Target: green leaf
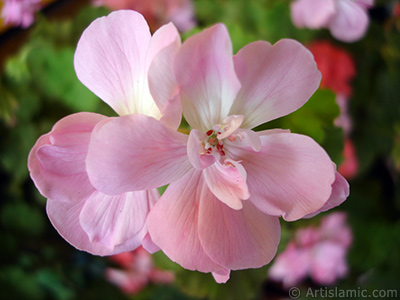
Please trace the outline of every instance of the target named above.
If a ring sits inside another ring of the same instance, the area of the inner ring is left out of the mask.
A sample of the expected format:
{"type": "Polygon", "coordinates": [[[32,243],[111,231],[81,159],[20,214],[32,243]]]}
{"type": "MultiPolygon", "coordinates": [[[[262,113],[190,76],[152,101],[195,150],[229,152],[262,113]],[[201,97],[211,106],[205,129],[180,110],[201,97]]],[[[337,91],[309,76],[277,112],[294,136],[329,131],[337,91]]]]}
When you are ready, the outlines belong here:
{"type": "Polygon", "coordinates": [[[37,86],[43,94],[52,99],[61,102],[75,111],[95,111],[100,99],[91,92],[77,79],[73,64],[74,50],[71,48],[64,48],[60,50],[56,50],[49,46],[43,45],[32,50],[29,56],[29,64],[33,79],[37,86]]]}

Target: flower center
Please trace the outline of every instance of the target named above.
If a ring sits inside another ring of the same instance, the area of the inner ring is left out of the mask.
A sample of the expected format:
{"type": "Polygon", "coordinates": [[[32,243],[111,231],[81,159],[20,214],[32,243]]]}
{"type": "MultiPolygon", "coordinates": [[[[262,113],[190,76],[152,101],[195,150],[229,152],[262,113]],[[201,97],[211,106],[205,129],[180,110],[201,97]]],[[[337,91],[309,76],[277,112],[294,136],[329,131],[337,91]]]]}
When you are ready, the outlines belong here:
{"type": "Polygon", "coordinates": [[[214,130],[210,130],[206,132],[207,137],[204,143],[204,148],[205,152],[200,154],[211,154],[213,149],[215,149],[221,156],[225,156],[225,153],[223,149],[224,145],[222,140],[218,139],[218,135],[222,133],[214,130]]]}

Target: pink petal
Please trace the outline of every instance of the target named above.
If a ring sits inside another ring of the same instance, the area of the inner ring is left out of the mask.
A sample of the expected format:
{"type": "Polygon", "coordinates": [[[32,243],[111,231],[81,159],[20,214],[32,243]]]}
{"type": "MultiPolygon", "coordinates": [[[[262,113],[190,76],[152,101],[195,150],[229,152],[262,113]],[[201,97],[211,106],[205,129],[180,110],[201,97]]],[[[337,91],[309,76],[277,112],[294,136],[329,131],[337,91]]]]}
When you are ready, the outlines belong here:
{"type": "Polygon", "coordinates": [[[333,184],[332,185],[332,192],[329,198],[326,202],[321,208],[314,212],[303,217],[305,218],[309,218],[313,217],[318,214],[329,210],[341,204],[346,200],[349,195],[350,191],[349,190],[349,185],[345,178],[338,172],[336,172],[335,175],[335,180],[333,184]]]}
{"type": "Polygon", "coordinates": [[[321,79],[321,75],[317,68],[316,64],[310,51],[296,41],[286,39],[278,42],[272,46],[266,42],[260,41],[249,44],[240,50],[234,58],[235,69],[242,86],[233,105],[229,114],[240,114],[246,117],[241,127],[250,129],[269,121],[288,114],[296,110],[305,104],[318,87],[321,79]]]}
{"type": "Polygon", "coordinates": [[[369,8],[373,6],[374,4],[374,0],[355,0],[356,4],[357,3],[361,6],[366,7],[364,8],[369,8]]]}
{"type": "Polygon", "coordinates": [[[149,70],[148,81],[149,79],[149,88],[155,102],[163,115],[168,114],[168,117],[163,119],[164,123],[169,127],[175,130],[180,126],[182,112],[181,103],[177,95],[178,91],[173,71],[173,63],[175,56],[179,49],[181,44],[179,34],[172,22],[167,25],[163,25],[160,29],[156,31],[151,40],[149,51],[148,58],[152,58],[149,70]],[[153,51],[157,55],[151,55],[153,51]]]}
{"type": "Polygon", "coordinates": [[[365,34],[369,24],[369,19],[366,10],[360,5],[353,1],[347,0],[342,1],[337,1],[337,12],[334,17],[331,21],[329,27],[332,35],[337,39],[341,41],[348,42],[354,42],[362,38],[365,34]]]}
{"type": "Polygon", "coordinates": [[[212,274],[214,278],[217,283],[225,283],[229,280],[230,276],[230,270],[224,269],[221,270],[216,272],[212,272],[212,274]]]}
{"type": "Polygon", "coordinates": [[[65,117],[56,123],[51,132],[40,137],[30,152],[28,159],[28,166],[32,180],[42,195],[53,200],[66,201],[78,200],[88,196],[95,190],[89,180],[85,168],[85,162],[91,133],[95,125],[100,121],[106,119],[104,116],[92,113],[78,113],[65,117]]]}
{"type": "Polygon", "coordinates": [[[227,156],[237,160],[242,160],[242,164],[247,172],[247,183],[251,197],[248,199],[262,211],[270,215],[278,216],[282,215],[285,220],[292,221],[300,218],[319,209],[329,198],[332,190],[331,186],[335,178],[335,170],[331,160],[324,150],[313,140],[306,136],[295,134],[293,133],[276,133],[260,135],[262,147],[260,152],[255,152],[249,145],[244,143],[226,145],[227,156]]]}
{"type": "Polygon", "coordinates": [[[194,168],[201,170],[208,167],[216,162],[216,157],[213,155],[205,154],[201,154],[205,149],[203,142],[205,134],[204,134],[197,130],[193,128],[190,132],[187,144],[187,152],[188,158],[194,168]]]}
{"type": "MultiPolygon", "coordinates": [[[[242,115],[231,115],[224,119],[222,123],[223,126],[225,131],[223,131],[219,134],[217,134],[217,139],[222,140],[228,137],[233,133],[238,130],[243,122],[244,118],[242,115]]],[[[221,129],[219,128],[215,128],[214,126],[214,130],[218,131],[221,129]]],[[[219,127],[221,126],[216,126],[219,127]]]]}
{"type": "Polygon", "coordinates": [[[112,249],[109,248],[100,242],[95,240],[91,241],[88,235],[81,225],[80,220],[80,215],[85,205],[86,199],[67,202],[48,199],[46,210],[51,222],[60,235],[67,241],[76,248],[90,253],[96,255],[111,255],[132,250],[139,246],[141,241],[147,230],[145,227],[134,236],[130,236],[123,244],[117,245],[112,249]]]}
{"type": "Polygon", "coordinates": [[[165,105],[165,110],[161,110],[162,116],[160,120],[163,124],[170,128],[176,131],[179,127],[182,119],[182,106],[180,100],[179,94],[176,94],[174,97],[167,101],[165,105]]]}
{"type": "Polygon", "coordinates": [[[96,19],[83,33],[77,46],[74,63],[77,75],[81,82],[115,110],[118,114],[123,115],[131,113],[143,113],[157,115],[156,111],[150,112],[151,108],[142,109],[141,105],[147,102],[149,106],[155,105],[146,86],[147,77],[146,56],[151,37],[148,25],[142,15],[133,11],[124,10],[113,12],[108,16],[96,19]]]}
{"type": "Polygon", "coordinates": [[[100,123],[96,128],[90,144],[87,159],[87,171],[91,182],[98,190],[111,195],[119,194],[130,191],[150,189],[168,184],[184,175],[192,167],[186,155],[186,148],[187,136],[169,129],[153,118],[137,114],[115,118],[108,122],[100,123]]]}
{"type": "Polygon", "coordinates": [[[198,270],[202,272],[217,272],[224,268],[211,260],[204,251],[198,235],[199,228],[198,221],[198,207],[200,199],[202,198],[204,189],[207,189],[201,175],[201,171],[196,170],[192,170],[176,182],[171,183],[165,192],[149,214],[147,221],[148,230],[152,239],[163,251],[170,259],[178,263],[183,267],[190,270],[198,270]]]}
{"type": "Polygon", "coordinates": [[[146,233],[144,230],[146,218],[150,210],[150,202],[149,198],[155,196],[146,191],[131,192],[115,196],[110,196],[96,191],[92,195],[85,203],[80,214],[80,223],[92,243],[100,243],[112,251],[117,246],[122,245],[137,235],[137,245],[134,245],[132,249],[140,245],[146,233]]]}
{"type": "Polygon", "coordinates": [[[334,14],[336,10],[335,7],[335,0],[298,0],[291,3],[291,14],[292,20],[295,26],[300,28],[305,27],[309,28],[314,29],[322,28],[327,26],[330,19],[334,14]]]}
{"type": "Polygon", "coordinates": [[[219,124],[227,117],[231,106],[237,93],[240,88],[240,84],[235,74],[232,59],[232,47],[229,35],[225,26],[221,24],[218,24],[200,33],[193,36],[184,42],[176,57],[175,66],[175,74],[180,90],[183,108],[183,113],[190,126],[203,132],[213,128],[214,125],[219,124]]]}
{"type": "Polygon", "coordinates": [[[235,270],[239,269],[256,268],[260,267],[268,263],[275,255],[280,238],[280,227],[278,218],[264,214],[248,201],[243,201],[243,210],[234,210],[224,204],[212,195],[209,190],[203,189],[203,196],[200,202],[199,225],[199,234],[201,242],[205,252],[215,261],[227,269],[235,270]]]}
{"type": "Polygon", "coordinates": [[[147,233],[145,237],[143,238],[142,243],[143,248],[147,250],[149,253],[153,254],[159,251],[161,249],[156,245],[155,245],[151,238],[149,234],[147,233]]]}
{"type": "Polygon", "coordinates": [[[203,175],[208,187],[215,196],[216,197],[231,208],[237,210],[243,208],[242,201],[250,198],[246,182],[247,175],[245,170],[241,164],[232,160],[226,159],[223,165],[219,162],[217,162],[203,170],[203,175]]]}
{"type": "Polygon", "coordinates": [[[240,129],[237,135],[242,139],[246,139],[247,141],[251,146],[253,150],[257,152],[261,150],[261,140],[259,134],[258,134],[252,130],[248,129],[240,129]]]}
{"type": "MultiPolygon", "coordinates": [[[[162,27],[151,37],[147,23],[139,13],[126,10],[111,13],[109,16],[97,19],[85,30],[78,44],[75,56],[75,68],[79,79],[91,90],[113,108],[118,114],[123,115],[134,113],[142,113],[159,119],[170,103],[180,106],[179,101],[168,101],[176,95],[177,89],[172,70],[172,61],[180,45],[180,36],[172,23],[162,27]],[[152,94],[150,94],[148,79],[158,80],[157,86],[152,88],[152,94]],[[158,66],[151,68],[152,63],[158,66]],[[163,76],[160,81],[161,73],[163,76]]],[[[180,109],[173,109],[177,112],[175,122],[179,124],[180,109]]]]}

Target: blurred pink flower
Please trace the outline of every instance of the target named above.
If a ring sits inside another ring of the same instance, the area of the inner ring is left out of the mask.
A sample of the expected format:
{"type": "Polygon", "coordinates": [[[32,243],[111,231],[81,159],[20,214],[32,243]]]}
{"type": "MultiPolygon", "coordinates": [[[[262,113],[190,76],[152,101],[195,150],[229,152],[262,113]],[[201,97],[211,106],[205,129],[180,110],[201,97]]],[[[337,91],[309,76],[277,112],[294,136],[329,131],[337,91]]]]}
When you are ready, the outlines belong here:
{"type": "Polygon", "coordinates": [[[312,29],[328,28],[333,36],[337,39],[344,42],[354,42],[362,38],[365,34],[369,24],[368,10],[373,4],[374,0],[295,0],[291,5],[291,15],[293,23],[300,28],[306,27],[312,29]]]}
{"type": "Polygon", "coordinates": [[[281,281],[286,288],[294,286],[310,276],[315,283],[323,285],[330,285],[346,275],[348,270],[346,259],[347,252],[352,242],[352,235],[351,230],[346,223],[346,213],[332,213],[323,218],[319,228],[311,227],[300,229],[296,232],[295,239],[290,241],[285,251],[278,255],[275,260],[269,271],[269,277],[274,280],[281,281]]]}
{"type": "Polygon", "coordinates": [[[1,12],[1,16],[4,20],[4,24],[10,24],[14,26],[19,26],[23,28],[29,27],[34,21],[34,16],[36,12],[40,10],[41,6],[40,4],[41,0],[5,0],[3,3],[3,7],[1,12]]]}
{"type": "Polygon", "coordinates": [[[340,112],[339,116],[334,120],[334,124],[338,127],[342,127],[345,137],[348,138],[352,130],[352,120],[348,110],[349,102],[350,101],[347,97],[342,94],[338,94],[336,97],[336,102],[339,106],[340,112]]]}
{"type": "Polygon", "coordinates": [[[172,272],[160,270],[155,267],[151,255],[146,250],[140,247],[135,250],[111,256],[109,259],[120,265],[123,269],[111,268],[106,268],[106,279],[117,286],[124,292],[128,294],[136,294],[139,292],[149,284],[152,283],[166,284],[174,281],[174,275],[172,272]]]}
{"type": "Polygon", "coordinates": [[[95,0],[92,2],[96,5],[102,5],[112,10],[129,9],[137,11],[143,15],[149,24],[150,28],[154,31],[161,26],[172,21],[179,31],[183,32],[188,31],[195,26],[194,11],[193,4],[191,0],[117,0],[95,0]]]}
{"type": "Polygon", "coordinates": [[[89,177],[96,188],[110,195],[171,184],[150,212],[147,223],[151,239],[174,261],[188,269],[212,273],[218,282],[225,282],[229,277],[230,270],[256,268],[267,264],[275,255],[280,236],[279,217],[292,221],[343,202],[348,195],[348,184],[337,172],[327,153],[311,138],[279,129],[256,132],[251,129],[259,125],[292,112],[301,107],[318,88],[321,77],[311,53],[295,40],[282,40],[274,45],[261,41],[249,44],[232,57],[232,46],[226,27],[220,23],[186,40],[175,58],[174,72],[180,91],[184,117],[192,128],[189,136],[170,130],[154,119],[138,115],[130,115],[115,119],[96,127],[89,148],[87,162],[89,177]]]}
{"type": "MultiPolygon", "coordinates": [[[[91,137],[97,125],[107,123],[116,118],[108,118],[98,114],[82,112],[65,117],[55,124],[51,132],[40,137],[29,154],[28,165],[31,177],[42,195],[47,198],[47,213],[54,227],[68,242],[77,248],[98,255],[109,255],[131,250],[141,245],[147,233],[145,222],[148,212],[159,196],[157,189],[132,191],[111,195],[100,192],[91,183],[87,173],[86,159],[91,137]]],[[[120,11],[95,20],[84,32],[78,44],[75,56],[75,68],[79,79],[91,90],[114,109],[119,115],[142,114],[159,119],[168,126],[175,129],[179,126],[181,113],[180,104],[176,97],[177,89],[176,84],[172,79],[171,63],[180,44],[180,37],[175,27],[171,24],[162,27],[152,36],[144,19],[139,13],[131,11],[120,11]],[[157,82],[157,90],[152,93],[154,82],[157,82]]]]}

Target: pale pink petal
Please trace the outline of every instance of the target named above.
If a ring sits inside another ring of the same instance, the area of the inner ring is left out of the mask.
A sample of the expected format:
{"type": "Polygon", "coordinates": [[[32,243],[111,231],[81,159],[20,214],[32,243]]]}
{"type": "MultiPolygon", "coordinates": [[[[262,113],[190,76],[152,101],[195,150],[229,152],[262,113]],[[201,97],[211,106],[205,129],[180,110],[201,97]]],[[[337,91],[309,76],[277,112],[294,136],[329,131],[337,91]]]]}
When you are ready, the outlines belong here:
{"type": "Polygon", "coordinates": [[[30,152],[28,159],[28,168],[32,179],[38,189],[44,197],[62,201],[67,201],[78,200],[88,196],[95,190],[89,180],[85,168],[85,162],[91,133],[95,125],[102,120],[107,119],[104,116],[92,113],[78,113],[65,117],[56,123],[50,133],[46,134],[39,138],[35,145],[30,152]]]}
{"type": "Polygon", "coordinates": [[[239,129],[239,128],[243,122],[244,118],[242,115],[231,115],[224,119],[223,124],[222,122],[223,128],[219,128],[222,126],[218,125],[213,129],[216,131],[222,130],[220,134],[217,134],[217,139],[222,140],[228,137],[234,132],[239,129]]]}
{"type": "Polygon", "coordinates": [[[229,143],[226,148],[227,156],[240,161],[247,172],[247,184],[251,196],[249,200],[255,204],[259,209],[268,214],[278,216],[282,215],[285,220],[292,221],[302,217],[321,208],[331,195],[332,184],[335,179],[335,169],[327,153],[313,140],[306,136],[289,133],[274,133],[260,136],[262,143],[261,152],[255,152],[249,145],[242,142],[229,143]]]}
{"type": "Polygon", "coordinates": [[[150,210],[149,195],[148,191],[140,191],[127,193],[116,196],[110,196],[96,191],[92,195],[85,203],[80,214],[80,223],[82,227],[88,235],[91,242],[100,243],[112,251],[116,246],[121,245],[132,239],[133,237],[137,236],[137,245],[133,245],[132,249],[140,246],[146,232],[144,230],[146,218],[150,210]]]}
{"type": "Polygon", "coordinates": [[[149,253],[153,254],[160,250],[160,248],[156,245],[154,243],[151,238],[149,234],[147,233],[144,238],[143,237],[142,244],[143,248],[147,250],[149,253]]]}
{"type": "Polygon", "coordinates": [[[269,43],[261,41],[255,42],[247,45],[240,50],[234,58],[235,69],[242,86],[233,105],[229,114],[233,115],[237,114],[244,115],[245,119],[241,127],[249,129],[253,128],[261,124],[288,114],[296,110],[305,104],[318,87],[321,79],[321,75],[317,68],[316,64],[310,51],[296,41],[287,39],[283,39],[272,46],[269,43]]]}
{"type": "Polygon", "coordinates": [[[246,182],[247,175],[245,170],[241,164],[232,160],[227,159],[223,164],[217,162],[203,170],[203,175],[208,187],[215,196],[221,201],[231,208],[237,210],[243,208],[242,201],[250,198],[246,182]]]}
{"type": "Polygon", "coordinates": [[[369,8],[373,6],[374,4],[374,0],[353,0],[361,6],[366,7],[364,8],[369,8]]]}
{"type": "Polygon", "coordinates": [[[335,7],[335,0],[298,0],[291,3],[291,17],[293,22],[295,26],[300,28],[305,27],[313,29],[323,28],[327,25],[330,19],[334,14],[336,10],[335,7]]]}
{"type": "Polygon", "coordinates": [[[160,112],[153,100],[148,89],[147,74],[148,70],[147,53],[151,37],[148,25],[142,15],[134,11],[125,10],[113,12],[108,16],[96,19],[83,33],[76,48],[74,64],[77,75],[81,82],[110,106],[120,115],[124,115],[132,113],[141,113],[159,118],[160,112]]]}
{"type": "Polygon", "coordinates": [[[181,119],[182,111],[181,104],[177,95],[178,91],[173,71],[173,63],[175,56],[179,49],[181,44],[180,37],[178,32],[173,24],[169,23],[168,25],[165,25],[156,31],[151,40],[149,50],[147,57],[149,65],[149,72],[148,76],[150,92],[162,115],[169,114],[169,117],[162,119],[167,126],[175,130],[179,127],[181,119]]]}
{"type": "Polygon", "coordinates": [[[176,94],[174,97],[167,101],[166,105],[165,106],[165,110],[161,110],[162,116],[160,120],[163,124],[170,128],[174,130],[178,129],[180,125],[182,117],[182,106],[180,100],[179,94],[176,94]]]}
{"type": "Polygon", "coordinates": [[[46,209],[50,220],[54,227],[63,238],[76,248],[80,250],[86,251],[92,254],[104,256],[107,255],[111,255],[135,249],[140,244],[139,239],[145,235],[147,229],[145,228],[136,235],[131,237],[124,243],[116,246],[112,249],[106,247],[101,243],[97,241],[91,241],[88,235],[82,227],[80,223],[80,215],[87,199],[67,202],[48,199],[46,209]]]}
{"type": "Polygon", "coordinates": [[[196,129],[192,129],[190,132],[187,144],[187,152],[188,158],[194,168],[201,170],[208,167],[216,162],[216,158],[214,155],[206,154],[205,151],[205,146],[203,143],[205,134],[202,133],[196,129]]]}
{"type": "Polygon", "coordinates": [[[110,121],[99,124],[95,129],[89,147],[87,159],[87,171],[91,182],[98,190],[110,195],[114,195],[136,190],[143,190],[163,186],[179,178],[192,167],[186,155],[186,148],[187,136],[181,133],[176,132],[166,127],[160,122],[153,118],[138,114],[115,118],[110,121]]]}
{"type": "Polygon", "coordinates": [[[214,278],[217,283],[225,283],[229,280],[230,276],[230,270],[224,269],[221,270],[216,272],[212,272],[212,274],[214,278]]]}
{"type": "Polygon", "coordinates": [[[237,134],[241,139],[246,139],[247,141],[251,146],[253,150],[258,152],[259,151],[261,150],[261,142],[260,135],[253,131],[254,130],[246,129],[240,129],[237,134]]]}
{"type": "Polygon", "coordinates": [[[214,125],[219,124],[226,118],[236,95],[240,88],[240,84],[235,74],[232,59],[232,47],[229,35],[225,26],[221,24],[218,24],[200,33],[193,36],[184,42],[176,57],[175,66],[175,76],[179,85],[184,115],[190,126],[203,132],[213,128],[214,125]]]}
{"type": "Polygon", "coordinates": [[[170,259],[178,263],[183,267],[190,270],[198,270],[202,272],[217,272],[224,267],[219,265],[209,258],[200,242],[198,233],[199,229],[198,205],[202,198],[204,189],[208,190],[202,178],[201,171],[196,170],[192,170],[176,182],[171,183],[160,199],[150,212],[147,221],[148,230],[151,237],[155,244],[159,246],[170,259]]]}
{"type": "Polygon", "coordinates": [[[346,200],[349,195],[350,191],[348,182],[346,180],[340,173],[336,171],[335,176],[335,180],[333,184],[332,185],[332,192],[328,200],[327,201],[321,208],[314,212],[303,217],[306,218],[310,218],[322,212],[327,211],[341,204],[346,200]]]}
{"type": "Polygon", "coordinates": [[[252,268],[257,268],[267,264],[275,255],[280,238],[280,227],[278,217],[269,216],[258,210],[250,201],[243,201],[243,209],[239,210],[234,210],[227,206],[212,195],[210,190],[206,189],[200,202],[199,212],[199,232],[200,240],[205,252],[215,261],[226,268],[232,270],[252,268]]]}
{"type": "Polygon", "coordinates": [[[354,42],[362,38],[365,34],[369,24],[369,19],[366,10],[361,6],[355,2],[350,0],[343,0],[341,1],[337,1],[337,12],[334,17],[331,21],[329,26],[331,34],[337,39],[341,41],[348,42],[354,42]]]}

